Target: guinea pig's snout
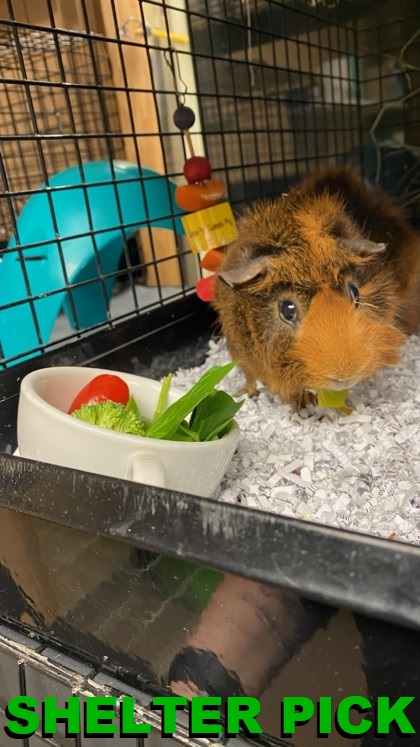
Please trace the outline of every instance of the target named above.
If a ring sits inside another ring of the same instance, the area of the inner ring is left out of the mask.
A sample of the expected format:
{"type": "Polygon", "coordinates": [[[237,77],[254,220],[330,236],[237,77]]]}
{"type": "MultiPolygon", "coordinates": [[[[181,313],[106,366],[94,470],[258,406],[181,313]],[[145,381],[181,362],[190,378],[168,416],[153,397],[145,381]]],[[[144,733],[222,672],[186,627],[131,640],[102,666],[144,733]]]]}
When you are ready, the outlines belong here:
{"type": "Polygon", "coordinates": [[[391,324],[369,318],[361,308],[356,308],[347,300],[327,288],[317,293],[314,297],[307,313],[303,319],[294,345],[290,352],[291,356],[303,364],[308,387],[342,390],[350,388],[382,367],[396,364],[399,359],[399,349],[406,336],[391,324]]]}
{"type": "Polygon", "coordinates": [[[328,384],[326,388],[330,390],[337,391],[341,391],[345,389],[350,389],[356,384],[357,384],[360,379],[356,376],[350,378],[331,378],[328,380],[328,384]]]}

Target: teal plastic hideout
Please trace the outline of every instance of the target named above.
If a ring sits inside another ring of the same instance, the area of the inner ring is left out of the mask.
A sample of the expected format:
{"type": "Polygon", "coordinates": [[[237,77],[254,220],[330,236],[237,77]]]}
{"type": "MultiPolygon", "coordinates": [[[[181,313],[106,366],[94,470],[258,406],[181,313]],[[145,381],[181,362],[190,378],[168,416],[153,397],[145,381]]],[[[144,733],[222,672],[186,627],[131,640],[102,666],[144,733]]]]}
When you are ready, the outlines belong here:
{"type": "Polygon", "coordinates": [[[41,345],[48,343],[56,318],[63,307],[72,327],[86,328],[107,320],[110,300],[124,244],[142,226],[162,227],[180,234],[184,233],[179,210],[174,200],[175,184],[156,172],[125,161],[94,161],[71,167],[54,175],[26,203],[17,221],[17,237],[11,237],[0,264],[0,340],[4,359],[20,356],[16,363],[38,354],[41,345]]]}

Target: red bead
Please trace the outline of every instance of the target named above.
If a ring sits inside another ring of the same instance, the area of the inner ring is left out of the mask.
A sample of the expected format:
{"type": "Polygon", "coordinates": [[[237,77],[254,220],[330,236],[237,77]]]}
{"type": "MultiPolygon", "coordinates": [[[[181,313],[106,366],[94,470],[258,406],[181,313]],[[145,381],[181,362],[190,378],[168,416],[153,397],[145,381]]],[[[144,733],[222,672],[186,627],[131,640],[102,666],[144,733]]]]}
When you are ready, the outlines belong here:
{"type": "Polygon", "coordinates": [[[185,131],[189,129],[194,125],[195,121],[195,115],[193,110],[185,105],[181,104],[175,111],[173,115],[173,119],[174,123],[179,130],[185,131]]]}
{"type": "Polygon", "coordinates": [[[204,181],[210,179],[212,171],[211,165],[208,159],[202,156],[193,156],[185,161],[183,172],[186,179],[190,184],[204,181]]]}
{"type": "Polygon", "coordinates": [[[211,302],[214,298],[214,289],[216,277],[215,275],[211,275],[200,279],[196,284],[196,293],[200,300],[207,302],[211,302]]]}

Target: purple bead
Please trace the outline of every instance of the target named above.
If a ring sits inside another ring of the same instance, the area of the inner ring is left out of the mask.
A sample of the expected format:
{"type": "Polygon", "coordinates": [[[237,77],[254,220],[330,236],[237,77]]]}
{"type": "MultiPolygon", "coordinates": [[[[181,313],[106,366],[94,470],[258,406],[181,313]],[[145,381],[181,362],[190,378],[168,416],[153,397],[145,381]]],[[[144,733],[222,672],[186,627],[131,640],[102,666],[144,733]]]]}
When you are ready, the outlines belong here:
{"type": "Polygon", "coordinates": [[[184,105],[180,105],[175,111],[173,115],[173,119],[174,123],[181,131],[185,131],[189,129],[194,125],[195,119],[195,115],[192,109],[184,105]]]}

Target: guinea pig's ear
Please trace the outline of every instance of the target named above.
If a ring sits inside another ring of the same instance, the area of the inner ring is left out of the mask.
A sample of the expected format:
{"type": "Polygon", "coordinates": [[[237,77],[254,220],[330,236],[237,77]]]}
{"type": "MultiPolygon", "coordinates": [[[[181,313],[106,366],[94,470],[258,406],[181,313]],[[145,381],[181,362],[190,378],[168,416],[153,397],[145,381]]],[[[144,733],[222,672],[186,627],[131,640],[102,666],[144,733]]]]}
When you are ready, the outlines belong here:
{"type": "Polygon", "coordinates": [[[355,235],[354,228],[348,220],[343,219],[334,223],[330,230],[331,235],[342,245],[352,252],[359,254],[369,254],[367,255],[382,253],[386,248],[386,244],[372,241],[366,237],[355,235]]]}
{"type": "Polygon", "coordinates": [[[386,243],[378,243],[365,238],[359,237],[347,238],[341,239],[341,243],[349,250],[358,254],[377,254],[385,251],[386,247],[386,243]]]}
{"type": "Polygon", "coordinates": [[[218,273],[218,277],[231,287],[234,288],[248,284],[265,274],[268,268],[268,263],[269,257],[265,256],[255,257],[251,257],[247,252],[242,252],[241,255],[235,257],[233,261],[224,263],[218,273]]]}

